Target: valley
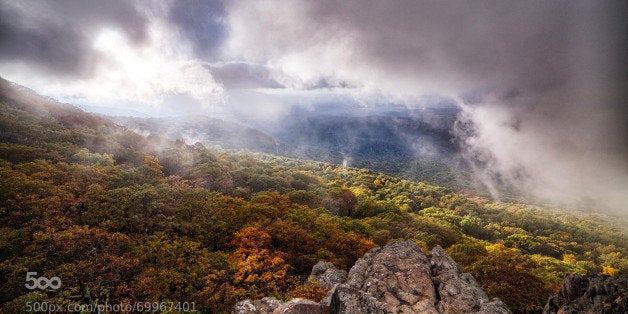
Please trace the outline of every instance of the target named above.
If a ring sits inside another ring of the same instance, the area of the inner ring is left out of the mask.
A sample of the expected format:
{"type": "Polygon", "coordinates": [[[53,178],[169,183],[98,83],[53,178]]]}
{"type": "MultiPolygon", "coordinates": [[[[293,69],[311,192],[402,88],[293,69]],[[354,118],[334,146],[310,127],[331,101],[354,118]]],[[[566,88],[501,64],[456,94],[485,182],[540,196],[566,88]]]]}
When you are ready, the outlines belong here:
{"type": "MultiPolygon", "coordinates": [[[[173,133],[140,134],[105,117],[90,114],[42,96],[3,80],[0,86],[0,187],[0,256],[1,311],[18,312],[27,300],[66,304],[128,303],[134,300],[194,302],[201,311],[228,312],[237,301],[272,296],[282,299],[293,297],[322,298],[323,293],[305,279],[318,260],[327,260],[346,270],[369,249],[402,239],[412,241],[427,252],[440,244],[465,272],[470,272],[490,297],[499,297],[514,312],[539,311],[567,274],[601,273],[618,276],[628,271],[628,239],[626,218],[588,212],[495,201],[416,180],[405,179],[364,168],[272,154],[271,137],[245,128],[237,129],[260,138],[250,142],[235,141],[233,146],[266,144],[271,153],[217,148],[168,139],[187,127],[183,121],[173,133]],[[24,290],[24,269],[59,277],[63,284],[59,290],[32,291],[24,290]]],[[[234,131],[214,121],[201,119],[207,138],[214,136],[224,142],[225,136],[214,130],[234,131]]],[[[322,136],[317,139],[327,144],[341,142],[351,138],[322,136]]],[[[367,140],[389,131],[384,129],[363,134],[367,140]]],[[[358,121],[338,135],[361,129],[358,121]]],[[[160,127],[177,124],[163,122],[160,127]]],[[[341,150],[345,145],[330,146],[341,150]]]]}

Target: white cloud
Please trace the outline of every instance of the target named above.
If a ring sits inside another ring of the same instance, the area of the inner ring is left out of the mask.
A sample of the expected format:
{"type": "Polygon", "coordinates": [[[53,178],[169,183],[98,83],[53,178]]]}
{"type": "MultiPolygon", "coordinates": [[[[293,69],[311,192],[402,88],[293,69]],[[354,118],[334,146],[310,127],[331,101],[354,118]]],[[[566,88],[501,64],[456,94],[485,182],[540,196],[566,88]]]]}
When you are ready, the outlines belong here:
{"type": "Polygon", "coordinates": [[[115,28],[106,27],[98,30],[93,35],[92,47],[98,57],[90,77],[75,79],[56,79],[23,64],[3,64],[2,69],[8,79],[27,85],[41,93],[66,102],[79,104],[117,106],[126,106],[132,104],[140,108],[145,107],[155,110],[168,109],[176,110],[176,108],[163,108],[165,99],[176,97],[189,97],[205,107],[221,104],[224,91],[222,85],[216,82],[202,60],[195,59],[191,44],[185,41],[165,20],[153,19],[147,26],[147,39],[142,43],[133,43],[121,32],[115,28]],[[34,80],[33,75],[42,77],[34,80]]]}
{"type": "Polygon", "coordinates": [[[228,8],[229,37],[226,48],[227,55],[250,62],[265,64],[276,71],[276,81],[293,89],[307,89],[322,80],[336,88],[344,82],[353,88],[343,90],[362,104],[401,102],[413,103],[422,95],[434,94],[459,100],[476,132],[472,134],[458,134],[471,159],[481,155],[487,160],[475,164],[478,175],[489,185],[511,184],[529,195],[545,199],[579,202],[584,199],[594,200],[603,207],[625,210],[628,198],[621,188],[628,186],[624,118],[616,118],[625,111],[616,109],[626,98],[620,98],[626,82],[615,69],[623,65],[617,50],[624,47],[625,39],[614,27],[622,24],[619,5],[608,2],[599,5],[583,2],[568,7],[553,1],[531,4],[523,2],[474,3],[455,1],[423,2],[411,1],[376,2],[319,0],[315,1],[268,1],[235,1],[228,8]],[[477,94],[473,105],[464,106],[464,95],[477,94]]]}
{"type": "MultiPolygon", "coordinates": [[[[611,207],[625,209],[627,180],[626,111],[617,105],[625,103],[626,77],[622,74],[626,37],[619,29],[625,25],[625,3],[579,1],[569,6],[553,1],[534,2],[508,1],[487,3],[452,1],[425,2],[412,0],[386,1],[335,0],[233,1],[225,4],[226,17],[220,19],[219,27],[226,26],[225,37],[219,36],[222,47],[211,50],[212,64],[197,60],[198,46],[180,31],[185,23],[174,25],[167,18],[170,3],[136,2],[129,8],[127,1],[107,6],[108,11],[94,10],[89,3],[46,6],[38,11],[30,5],[0,6],[0,16],[12,27],[3,40],[17,45],[2,45],[1,75],[51,97],[74,103],[144,107],[153,112],[178,105],[188,112],[223,105],[224,112],[280,120],[281,112],[292,105],[347,98],[366,107],[390,102],[416,104],[423,95],[437,95],[452,99],[464,99],[473,105],[463,106],[475,133],[458,135],[466,149],[489,158],[486,164],[477,164],[478,175],[489,181],[494,174],[534,195],[551,198],[591,198],[611,207]],[[53,74],[90,74],[89,78],[70,78],[53,74]]],[[[196,35],[203,27],[191,27],[196,35]]]]}

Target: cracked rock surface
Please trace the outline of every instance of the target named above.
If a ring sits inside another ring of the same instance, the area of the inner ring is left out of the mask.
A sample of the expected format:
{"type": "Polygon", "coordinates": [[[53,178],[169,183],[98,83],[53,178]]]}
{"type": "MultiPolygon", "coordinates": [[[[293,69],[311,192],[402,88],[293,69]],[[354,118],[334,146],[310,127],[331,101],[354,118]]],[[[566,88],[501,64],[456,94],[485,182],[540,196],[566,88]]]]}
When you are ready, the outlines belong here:
{"type": "Polygon", "coordinates": [[[576,274],[566,276],[558,293],[550,297],[544,308],[543,313],[551,314],[556,313],[628,313],[628,275],[623,275],[612,277],[607,275],[597,274],[584,277],[576,274]]]}
{"type": "MultiPolygon", "coordinates": [[[[429,255],[411,241],[389,243],[383,247],[373,249],[356,262],[349,272],[345,283],[335,283],[320,303],[308,304],[309,313],[512,313],[502,301],[496,299],[490,300],[470,274],[462,273],[459,267],[445,252],[440,246],[435,247],[429,255]]],[[[257,301],[244,300],[238,303],[234,309],[234,313],[276,313],[281,308],[283,313],[292,313],[288,304],[294,300],[265,311],[239,312],[238,309],[257,301]]],[[[318,263],[312,273],[323,273],[332,266],[318,263]]],[[[299,299],[300,304],[307,300],[299,299]]]]}
{"type": "Polygon", "coordinates": [[[336,268],[334,264],[329,262],[320,261],[313,266],[311,273],[309,277],[309,280],[317,281],[322,288],[329,289],[333,287],[336,284],[342,283],[346,281],[347,277],[347,271],[336,268]]]}
{"type": "Polygon", "coordinates": [[[373,249],[357,262],[351,269],[346,283],[338,285],[332,290],[329,304],[332,313],[499,313],[511,313],[506,305],[497,299],[490,300],[477,284],[471,275],[462,273],[457,265],[444,251],[440,246],[434,248],[430,256],[426,255],[424,251],[411,241],[390,243],[382,248],[373,249]]]}
{"type": "Polygon", "coordinates": [[[244,314],[259,314],[263,313],[284,314],[329,314],[329,307],[320,304],[309,300],[298,298],[293,299],[287,302],[283,302],[274,298],[265,298],[257,300],[246,300],[238,302],[231,313],[244,314]]]}

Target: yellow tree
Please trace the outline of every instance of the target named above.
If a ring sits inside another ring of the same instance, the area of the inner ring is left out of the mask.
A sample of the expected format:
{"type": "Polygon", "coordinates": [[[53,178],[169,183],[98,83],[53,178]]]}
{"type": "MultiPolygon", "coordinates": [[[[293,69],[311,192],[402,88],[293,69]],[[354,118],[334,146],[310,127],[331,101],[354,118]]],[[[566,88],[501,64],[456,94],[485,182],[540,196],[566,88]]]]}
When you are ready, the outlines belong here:
{"type": "Polygon", "coordinates": [[[233,279],[233,283],[236,289],[235,293],[252,297],[272,295],[277,295],[295,285],[297,280],[287,272],[292,268],[285,261],[286,253],[279,251],[273,251],[271,244],[271,236],[257,226],[245,227],[235,234],[230,244],[237,249],[230,255],[230,260],[234,270],[233,279]]]}

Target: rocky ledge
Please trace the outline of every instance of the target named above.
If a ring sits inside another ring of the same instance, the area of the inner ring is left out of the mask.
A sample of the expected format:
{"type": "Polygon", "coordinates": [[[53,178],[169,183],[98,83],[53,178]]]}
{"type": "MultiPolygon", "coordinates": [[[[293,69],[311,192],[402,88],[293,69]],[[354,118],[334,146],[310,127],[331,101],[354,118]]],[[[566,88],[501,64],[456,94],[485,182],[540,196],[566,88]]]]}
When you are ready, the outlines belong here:
{"type": "MultiPolygon", "coordinates": [[[[391,243],[381,248],[375,248],[356,262],[349,272],[346,281],[334,284],[321,302],[299,299],[294,299],[285,303],[273,298],[266,298],[259,300],[245,300],[237,303],[232,312],[237,314],[252,313],[280,313],[284,314],[311,313],[511,313],[505,304],[497,299],[490,300],[470,274],[462,273],[459,267],[445,252],[440,246],[435,247],[429,255],[411,241],[391,243]]],[[[326,283],[333,283],[338,278],[344,279],[341,272],[327,264],[318,265],[313,270],[313,275],[320,276],[328,272],[326,283]]]]}
{"type": "Polygon", "coordinates": [[[565,278],[558,293],[550,297],[542,313],[628,313],[628,275],[622,275],[615,277],[611,277],[607,275],[596,274],[583,277],[579,275],[570,275],[565,278]]]}

